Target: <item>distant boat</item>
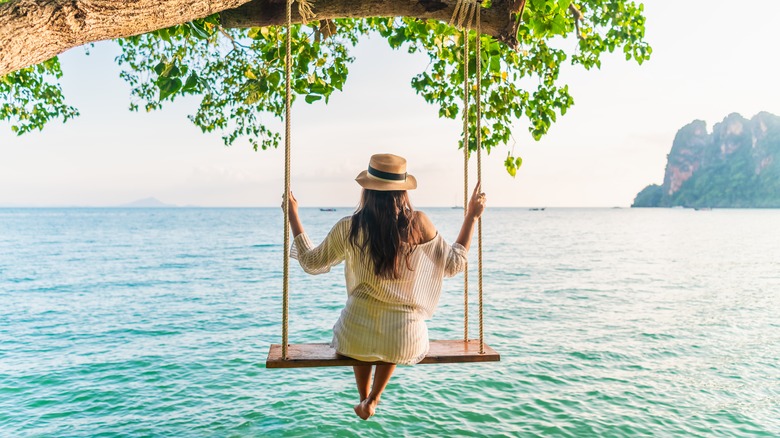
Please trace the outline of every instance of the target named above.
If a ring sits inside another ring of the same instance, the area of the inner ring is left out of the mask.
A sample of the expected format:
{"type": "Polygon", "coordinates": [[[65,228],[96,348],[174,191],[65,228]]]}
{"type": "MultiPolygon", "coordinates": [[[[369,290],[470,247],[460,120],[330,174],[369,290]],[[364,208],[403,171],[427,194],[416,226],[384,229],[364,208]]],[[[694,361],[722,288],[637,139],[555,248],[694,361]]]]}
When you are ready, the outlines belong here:
{"type": "Polygon", "coordinates": [[[699,211],[710,211],[713,209],[710,207],[694,207],[694,210],[699,211]]]}
{"type": "Polygon", "coordinates": [[[463,209],[463,207],[461,206],[452,206],[451,209],[463,209]]]}
{"type": "Polygon", "coordinates": [[[336,208],[320,208],[320,211],[336,211],[336,208]]]}
{"type": "Polygon", "coordinates": [[[539,208],[529,208],[529,211],[543,211],[546,209],[543,207],[539,208]]]}

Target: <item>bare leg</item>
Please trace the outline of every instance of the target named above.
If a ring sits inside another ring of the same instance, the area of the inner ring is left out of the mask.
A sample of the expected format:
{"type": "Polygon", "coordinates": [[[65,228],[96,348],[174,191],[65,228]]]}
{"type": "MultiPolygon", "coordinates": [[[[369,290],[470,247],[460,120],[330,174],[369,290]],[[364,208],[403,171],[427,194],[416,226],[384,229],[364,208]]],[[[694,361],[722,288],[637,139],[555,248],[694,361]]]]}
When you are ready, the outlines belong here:
{"type": "Polygon", "coordinates": [[[384,365],[377,365],[372,386],[371,391],[367,398],[354,408],[357,415],[361,418],[365,420],[374,415],[375,411],[380,399],[382,393],[386,387],[396,367],[396,364],[388,364],[384,365]]]}
{"type": "Polygon", "coordinates": [[[357,366],[353,366],[353,370],[355,375],[356,382],[361,402],[367,398],[369,393],[371,382],[372,365],[361,365],[357,366]]]}

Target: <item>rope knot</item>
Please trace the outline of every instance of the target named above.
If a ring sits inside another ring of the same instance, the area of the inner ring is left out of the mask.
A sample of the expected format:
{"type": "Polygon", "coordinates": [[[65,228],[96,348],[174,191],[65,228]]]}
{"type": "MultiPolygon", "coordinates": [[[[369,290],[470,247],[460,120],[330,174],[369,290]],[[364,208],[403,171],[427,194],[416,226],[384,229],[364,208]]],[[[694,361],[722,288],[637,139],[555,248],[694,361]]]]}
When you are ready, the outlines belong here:
{"type": "Polygon", "coordinates": [[[303,25],[307,23],[315,18],[315,15],[312,8],[312,4],[314,3],[314,0],[296,0],[298,4],[298,12],[301,17],[303,25]]]}
{"type": "Polygon", "coordinates": [[[452,17],[449,24],[459,29],[470,29],[473,21],[474,21],[476,14],[480,7],[482,2],[479,0],[457,0],[454,8],[452,17]]]}

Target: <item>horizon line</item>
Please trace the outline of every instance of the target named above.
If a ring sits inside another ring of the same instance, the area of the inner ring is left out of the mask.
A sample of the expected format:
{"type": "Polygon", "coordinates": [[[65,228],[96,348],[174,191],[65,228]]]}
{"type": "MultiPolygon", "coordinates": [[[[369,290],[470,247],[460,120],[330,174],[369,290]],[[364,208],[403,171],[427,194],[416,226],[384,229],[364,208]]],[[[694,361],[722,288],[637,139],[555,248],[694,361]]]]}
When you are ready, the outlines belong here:
{"type": "MultiPolygon", "coordinates": [[[[0,204],[0,209],[89,209],[185,209],[189,208],[208,209],[282,209],[278,206],[269,205],[249,206],[214,206],[192,205],[139,206],[107,205],[50,205],[0,204]]],[[[593,206],[551,206],[529,205],[511,206],[513,205],[499,205],[495,206],[489,206],[486,208],[517,208],[540,209],[594,208],[602,208],[606,209],[619,208],[631,208],[631,205],[593,206]]],[[[298,207],[301,209],[328,209],[332,208],[341,210],[346,209],[355,209],[355,206],[324,206],[312,206],[298,207]]],[[[463,206],[427,205],[414,207],[417,209],[436,208],[434,209],[463,209],[463,206]]]]}

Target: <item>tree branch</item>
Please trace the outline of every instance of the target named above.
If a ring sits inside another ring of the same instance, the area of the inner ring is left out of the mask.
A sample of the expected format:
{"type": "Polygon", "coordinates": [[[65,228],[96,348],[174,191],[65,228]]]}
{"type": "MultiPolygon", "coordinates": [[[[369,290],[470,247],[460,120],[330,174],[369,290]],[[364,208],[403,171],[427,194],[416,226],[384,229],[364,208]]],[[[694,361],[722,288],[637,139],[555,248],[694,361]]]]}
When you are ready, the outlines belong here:
{"type": "Polygon", "coordinates": [[[568,9],[572,16],[574,20],[575,28],[575,32],[578,39],[584,39],[580,30],[580,23],[584,18],[582,12],[571,2],[568,9]]]}
{"type": "Polygon", "coordinates": [[[0,4],[0,76],[22,68],[42,62],[71,48],[92,42],[141,34],[205,17],[219,11],[239,6],[249,0],[144,0],[128,1],[106,0],[13,0],[0,4]]]}
{"type": "MultiPolygon", "coordinates": [[[[132,1],[100,0],[12,0],[0,5],[0,76],[42,62],[67,50],[91,42],[126,37],[145,33],[198,19],[220,11],[223,26],[240,28],[279,25],[285,24],[284,0],[138,0],[132,1]]],[[[318,0],[314,5],[315,20],[325,20],[339,18],[390,17],[402,16],[449,21],[456,0],[318,0]]],[[[494,0],[490,8],[483,9],[482,31],[513,47],[516,46],[517,14],[522,8],[522,0],[494,0]]],[[[293,21],[301,22],[297,8],[293,8],[293,21]]]]}
{"type": "MultiPolygon", "coordinates": [[[[342,18],[391,17],[401,16],[425,19],[435,19],[448,22],[452,16],[456,0],[317,0],[313,4],[314,20],[325,20],[342,18]]],[[[285,24],[285,0],[253,0],[235,9],[223,11],[221,15],[222,25],[227,28],[242,28],[281,25],[285,24]]],[[[516,47],[517,17],[525,1],[509,0],[494,0],[490,8],[483,9],[481,21],[482,32],[492,36],[512,47],[516,47]]],[[[301,18],[296,8],[292,8],[292,19],[294,23],[301,23],[301,18]]]]}

